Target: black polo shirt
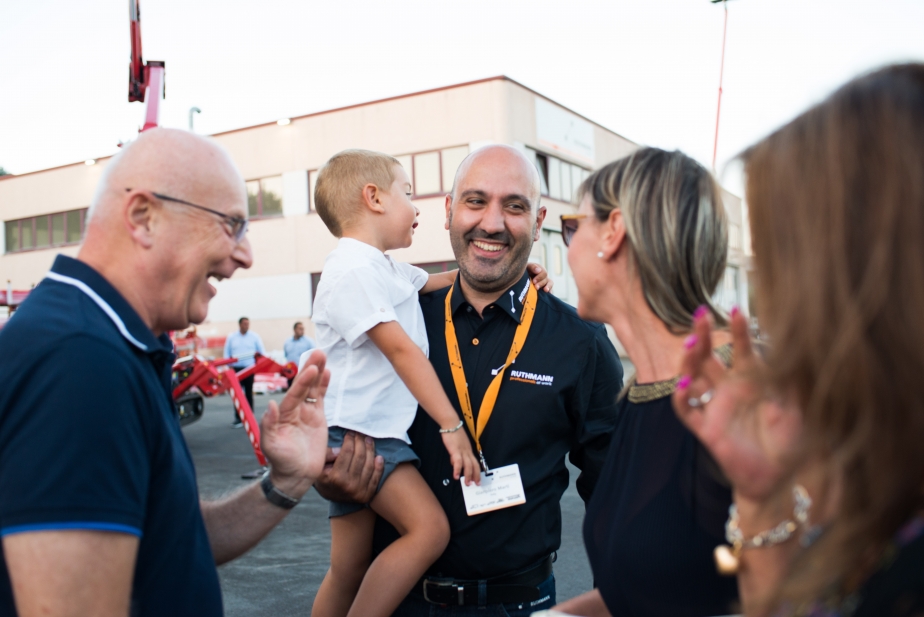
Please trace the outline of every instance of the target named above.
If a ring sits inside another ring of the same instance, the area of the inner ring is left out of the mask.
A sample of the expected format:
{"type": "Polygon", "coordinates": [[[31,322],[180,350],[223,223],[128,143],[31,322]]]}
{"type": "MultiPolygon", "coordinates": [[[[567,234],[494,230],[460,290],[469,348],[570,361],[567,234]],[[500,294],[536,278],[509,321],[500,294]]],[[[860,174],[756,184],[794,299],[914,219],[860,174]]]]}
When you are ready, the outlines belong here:
{"type": "MultiPolygon", "coordinates": [[[[573,308],[548,293],[539,292],[536,311],[526,343],[513,366],[507,369],[493,413],[480,439],[488,465],[493,468],[518,463],[526,496],[526,504],[469,517],[466,513],[460,482],[452,480],[452,468],[435,423],[421,408],[409,432],[413,448],[421,460],[420,471],[448,515],[452,540],[445,552],[429,571],[431,575],[467,579],[485,579],[532,565],[559,548],[561,527],[560,499],[570,482],[564,456],[581,470],[576,487],[586,503],[589,499],[600,473],[615,424],[616,400],[622,385],[623,369],[603,326],[580,319],[573,308]]],[[[529,278],[525,275],[479,316],[464,298],[457,279],[451,300],[453,319],[476,419],[483,396],[493,377],[491,371],[505,364],[521,315],[529,278]]],[[[445,301],[449,288],[421,296],[421,305],[429,339],[431,361],[447,395],[461,417],[461,410],[450,370],[445,335],[445,301]]],[[[377,524],[376,543],[378,550],[398,536],[381,518],[377,524]]]]}
{"type": "MultiPolygon", "coordinates": [[[[133,616],[221,616],[222,602],[217,573],[199,506],[196,479],[192,461],[181,432],[171,394],[170,377],[174,357],[169,336],[156,337],[127,302],[99,273],[80,261],[59,255],[48,277],[38,285],[0,333],[0,375],[4,375],[0,393],[0,536],[44,530],[97,530],[138,536],[139,544],[131,597],[133,616]]],[[[0,559],[0,615],[16,615],[5,560],[0,559]]]]}

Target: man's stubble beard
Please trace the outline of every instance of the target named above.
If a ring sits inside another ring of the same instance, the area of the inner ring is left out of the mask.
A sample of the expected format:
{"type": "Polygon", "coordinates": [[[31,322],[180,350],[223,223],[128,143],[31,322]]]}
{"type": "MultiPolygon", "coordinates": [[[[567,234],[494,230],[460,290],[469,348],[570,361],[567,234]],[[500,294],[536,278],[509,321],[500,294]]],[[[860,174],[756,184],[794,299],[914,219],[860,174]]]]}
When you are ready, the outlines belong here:
{"type": "MultiPolygon", "coordinates": [[[[509,243],[512,249],[507,258],[496,264],[489,266],[489,271],[479,275],[469,262],[469,240],[480,238],[487,239],[513,239],[509,233],[491,235],[474,233],[475,230],[462,234],[453,231],[452,222],[452,217],[450,213],[449,221],[451,245],[458,264],[461,276],[467,286],[480,293],[502,292],[510,287],[520,279],[525,271],[534,241],[536,226],[534,222],[527,242],[521,243],[509,243]]],[[[478,261],[478,257],[472,257],[472,261],[478,261]]]]}

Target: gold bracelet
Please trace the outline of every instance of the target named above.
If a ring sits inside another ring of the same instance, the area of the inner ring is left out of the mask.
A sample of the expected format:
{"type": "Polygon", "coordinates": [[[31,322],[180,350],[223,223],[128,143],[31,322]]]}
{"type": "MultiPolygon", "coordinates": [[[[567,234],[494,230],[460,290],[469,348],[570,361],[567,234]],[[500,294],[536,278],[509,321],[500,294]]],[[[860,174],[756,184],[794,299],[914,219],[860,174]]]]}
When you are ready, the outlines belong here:
{"type": "Polygon", "coordinates": [[[768,530],[763,531],[746,540],[739,526],[740,519],[736,506],[732,504],[729,509],[729,518],[726,524],[726,539],[729,545],[718,545],[714,551],[714,557],[717,569],[720,574],[729,576],[734,575],[738,572],[741,552],[745,549],[767,547],[783,543],[789,540],[798,528],[806,525],[812,501],[805,488],[797,484],[793,488],[794,507],[793,512],[793,519],[788,519],[768,530]]]}

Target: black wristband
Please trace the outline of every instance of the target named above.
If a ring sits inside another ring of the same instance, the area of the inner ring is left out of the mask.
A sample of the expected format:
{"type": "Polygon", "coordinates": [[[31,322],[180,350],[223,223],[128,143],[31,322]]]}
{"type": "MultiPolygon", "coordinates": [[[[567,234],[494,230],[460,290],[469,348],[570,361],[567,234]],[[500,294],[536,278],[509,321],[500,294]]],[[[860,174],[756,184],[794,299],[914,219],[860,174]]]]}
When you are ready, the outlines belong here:
{"type": "Polygon", "coordinates": [[[270,472],[268,469],[263,476],[260,483],[264,494],[268,501],[274,505],[286,509],[293,509],[299,502],[299,500],[292,498],[281,491],[272,484],[270,477],[270,472]]]}

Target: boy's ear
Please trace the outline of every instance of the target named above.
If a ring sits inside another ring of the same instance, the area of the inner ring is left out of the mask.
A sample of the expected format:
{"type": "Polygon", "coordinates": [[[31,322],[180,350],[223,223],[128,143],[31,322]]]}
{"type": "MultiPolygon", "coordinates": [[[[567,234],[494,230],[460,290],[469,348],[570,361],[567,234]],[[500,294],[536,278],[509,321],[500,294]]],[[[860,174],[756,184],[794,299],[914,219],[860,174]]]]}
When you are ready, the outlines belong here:
{"type": "Polygon", "coordinates": [[[382,192],[375,184],[367,184],[363,186],[362,193],[362,201],[364,206],[374,212],[382,214],[385,212],[385,207],[381,200],[382,192]]]}

